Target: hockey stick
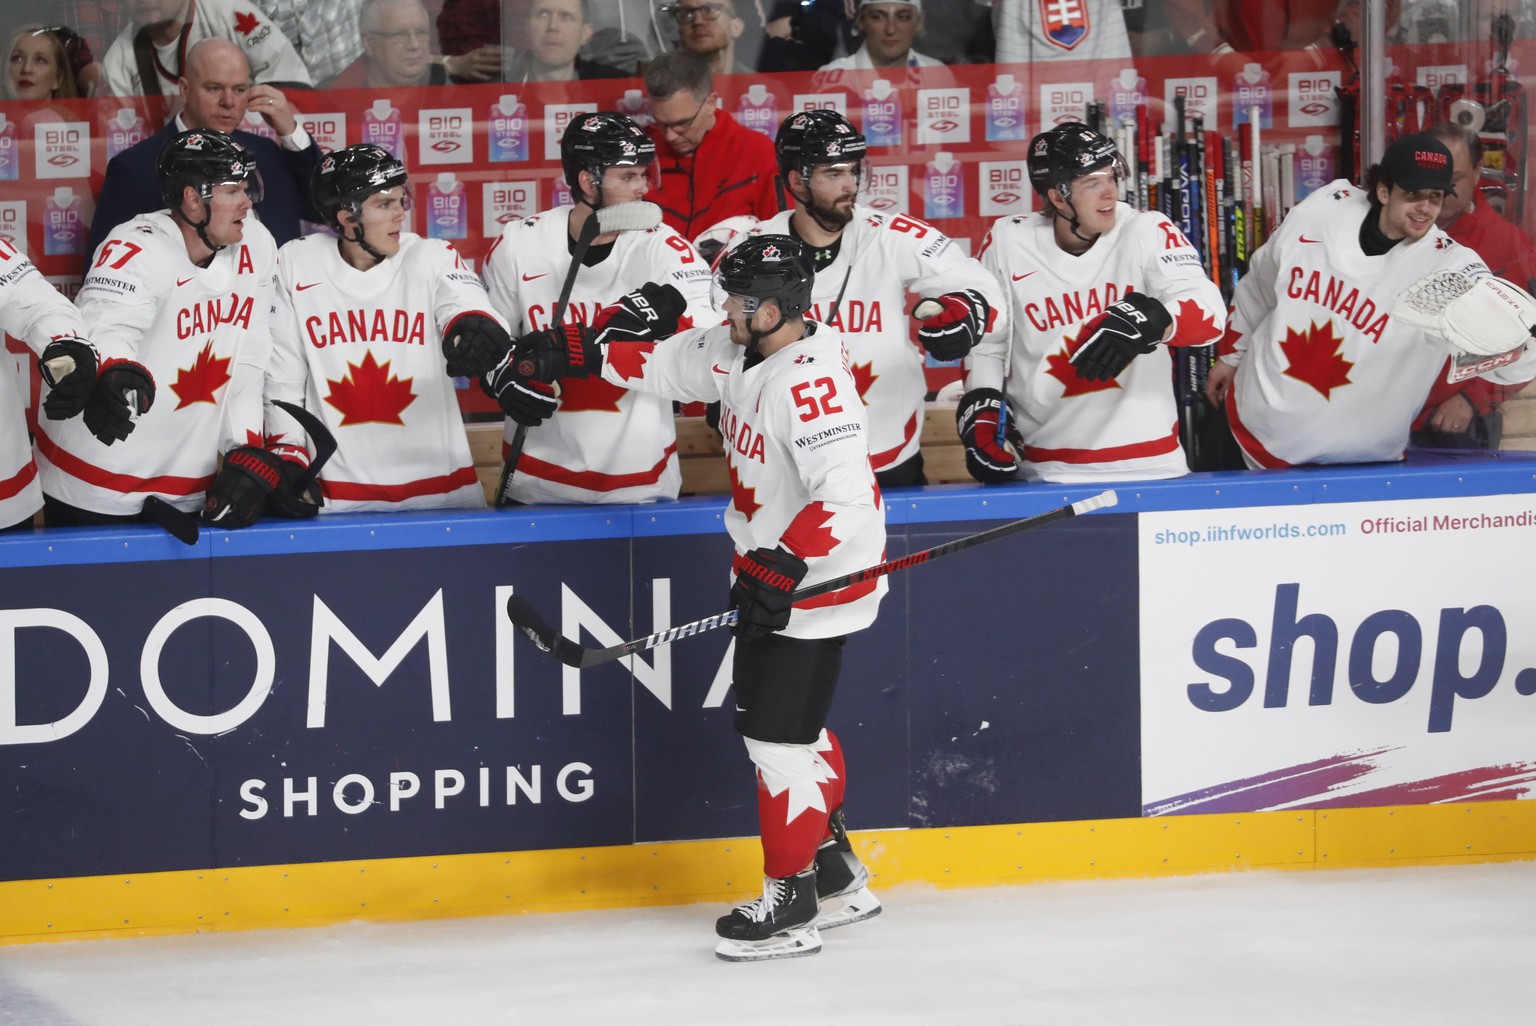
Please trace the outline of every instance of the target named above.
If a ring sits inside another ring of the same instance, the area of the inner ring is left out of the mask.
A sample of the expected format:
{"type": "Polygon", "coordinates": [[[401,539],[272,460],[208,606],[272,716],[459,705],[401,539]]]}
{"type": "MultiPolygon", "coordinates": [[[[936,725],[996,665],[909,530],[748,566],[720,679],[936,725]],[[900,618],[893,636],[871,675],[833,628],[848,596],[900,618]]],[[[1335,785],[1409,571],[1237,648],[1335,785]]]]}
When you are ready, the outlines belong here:
{"type": "Polygon", "coordinates": [[[315,450],[309,465],[301,476],[294,483],[291,490],[299,496],[317,476],[320,470],[336,451],[337,445],[334,436],[319,418],[302,407],[284,400],[272,400],[273,404],[286,412],[301,424],[314,444],[315,450]]]}
{"type": "MultiPolygon", "coordinates": [[[[647,201],[633,201],[600,208],[583,223],[571,253],[571,262],[549,322],[552,328],[560,325],[583,260],[595,239],[601,234],[654,229],[662,223],[660,206],[647,201]]],[[[501,507],[513,504],[509,492],[511,480],[526,440],[529,425],[519,424],[510,443],[496,490],[495,506],[501,507]]]]}
{"type": "MultiPolygon", "coordinates": [[[[738,612],[735,608],[610,647],[598,649],[585,647],[562,636],[521,595],[513,594],[507,600],[506,609],[509,620],[538,647],[567,665],[578,668],[592,667],[721,627],[732,626],[737,622],[738,612]]],[[[942,544],[798,590],[793,595],[793,601],[801,601],[870,581],[970,548],[1095,510],[1115,506],[1118,500],[1115,491],[1109,490],[1086,499],[942,544]]]]}

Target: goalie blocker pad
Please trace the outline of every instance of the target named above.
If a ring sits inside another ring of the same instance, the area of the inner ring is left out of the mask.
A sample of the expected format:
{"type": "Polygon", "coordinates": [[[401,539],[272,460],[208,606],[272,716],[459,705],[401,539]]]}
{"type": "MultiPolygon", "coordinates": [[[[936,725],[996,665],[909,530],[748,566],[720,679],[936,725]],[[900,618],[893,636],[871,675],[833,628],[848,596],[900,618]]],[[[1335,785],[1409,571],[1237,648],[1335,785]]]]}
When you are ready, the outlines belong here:
{"type": "Polygon", "coordinates": [[[1455,358],[1446,379],[1453,383],[1517,361],[1536,333],[1536,299],[1519,287],[1503,279],[1489,275],[1474,278],[1460,271],[1441,271],[1418,282],[1401,294],[1393,308],[1393,316],[1425,332],[1429,337],[1451,351],[1455,358]]]}

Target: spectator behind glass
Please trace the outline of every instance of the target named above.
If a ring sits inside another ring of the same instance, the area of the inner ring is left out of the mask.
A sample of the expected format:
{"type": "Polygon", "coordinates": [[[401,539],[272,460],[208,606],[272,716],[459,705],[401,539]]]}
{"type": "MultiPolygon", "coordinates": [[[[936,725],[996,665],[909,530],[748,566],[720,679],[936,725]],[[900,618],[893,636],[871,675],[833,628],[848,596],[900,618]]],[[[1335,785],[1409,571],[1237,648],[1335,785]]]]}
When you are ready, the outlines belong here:
{"type": "Polygon", "coordinates": [[[245,0],[127,0],[132,23],[115,38],[103,60],[104,93],[117,96],[174,96],[184,73],[187,53],[192,46],[206,38],[224,39],[238,46],[246,57],[254,82],[309,88],[314,81],[292,45],[260,11],[245,0]]]}
{"type": "Polygon", "coordinates": [[[362,50],[358,24],[359,9],[363,0],[253,0],[269,16],[300,55],[315,82],[322,82],[336,75],[358,57],[362,50]]]}
{"type": "Polygon", "coordinates": [[[624,70],[630,74],[638,74],[646,62],[677,46],[677,25],[658,11],[654,0],[604,0],[591,8],[589,21],[593,29],[592,37],[582,49],[582,57],[598,60],[624,70]]]}
{"type": "Polygon", "coordinates": [[[299,236],[301,219],[320,223],[321,217],[310,202],[307,180],[321,157],[318,146],[301,125],[283,93],[269,85],[251,85],[249,67],[240,48],[224,39],[206,39],[187,50],[187,74],[180,84],[184,109],[166,128],[115,156],[108,163],[92,220],[87,252],[93,252],[118,224],[164,206],[156,179],[158,154],[176,132],[195,127],[228,132],[256,160],[265,188],[254,209],[279,244],[299,236]],[[243,124],[248,110],[262,117],[278,137],[278,143],[234,127],[243,124]]]}
{"type": "Polygon", "coordinates": [[[943,62],[913,50],[914,39],[923,31],[924,19],[920,0],[861,0],[855,23],[865,42],[854,54],[828,62],[822,70],[866,70],[880,68],[937,66],[943,62]]]}
{"type": "Polygon", "coordinates": [[[707,62],[692,54],[679,50],[663,54],[647,66],[644,78],[653,120],[647,131],[656,142],[661,185],[647,198],[661,206],[665,222],[694,243],[705,230],[731,217],[745,214],[764,221],[784,207],[777,186],[777,161],[772,143],[766,136],[741,126],[728,111],[720,110],[707,62]]]}
{"type": "Polygon", "coordinates": [[[745,62],[737,60],[737,45],[748,25],[738,14],[732,0],[678,0],[661,9],[678,23],[681,48],[708,61],[713,74],[750,73],[761,42],[757,36],[743,44],[744,55],[752,58],[745,62]]]}
{"type": "Polygon", "coordinates": [[[585,80],[629,77],[627,72],[613,66],[586,60],[579,56],[580,49],[590,38],[593,31],[590,21],[590,0],[533,0],[529,10],[527,28],[529,50],[512,64],[504,79],[509,82],[585,80]]]}
{"type": "MultiPolygon", "coordinates": [[[[1484,149],[1478,133],[1450,123],[1440,123],[1429,132],[1444,143],[1452,156],[1454,194],[1446,195],[1436,224],[1454,240],[1476,252],[1496,275],[1529,290],[1536,289],[1536,250],[1521,229],[1499,217],[1483,199],[1477,188],[1484,149]]],[[[1502,439],[1502,403],[1520,391],[1519,386],[1503,386],[1479,377],[1448,384],[1443,372],[1437,379],[1412,427],[1411,442],[1418,447],[1498,449],[1502,439]]]]}
{"type": "Polygon", "coordinates": [[[325,88],[395,88],[444,85],[448,82],[444,64],[433,61],[430,44],[430,22],[428,12],[420,0],[366,0],[358,16],[364,54],[326,84],[325,88]]]}
{"type": "Polygon", "coordinates": [[[73,99],[82,95],[74,73],[69,51],[71,46],[78,48],[83,42],[73,31],[63,26],[24,26],[11,37],[7,63],[6,90],[9,98],[19,100],[73,99]]]}

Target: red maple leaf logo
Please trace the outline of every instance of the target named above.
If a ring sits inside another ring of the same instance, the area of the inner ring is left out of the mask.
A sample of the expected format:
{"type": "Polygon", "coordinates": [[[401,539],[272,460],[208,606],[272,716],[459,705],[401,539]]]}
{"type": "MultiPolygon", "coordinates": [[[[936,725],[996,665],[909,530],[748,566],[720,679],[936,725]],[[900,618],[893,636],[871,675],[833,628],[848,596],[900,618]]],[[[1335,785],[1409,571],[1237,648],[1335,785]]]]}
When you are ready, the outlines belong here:
{"type": "Polygon", "coordinates": [[[236,12],[234,21],[235,29],[244,36],[248,36],[260,26],[260,19],[253,13],[236,12]]]}
{"type": "Polygon", "coordinates": [[[1342,340],[1334,329],[1332,320],[1328,319],[1321,326],[1315,322],[1303,333],[1288,327],[1285,340],[1279,344],[1289,363],[1285,375],[1311,386],[1325,398],[1331,398],[1331,390],[1350,384],[1349,372],[1354,363],[1343,358],[1341,352],[1342,340]]]}
{"type": "Polygon", "coordinates": [[[1070,359],[1079,346],[1079,336],[1064,336],[1061,349],[1048,355],[1046,372],[1063,384],[1063,397],[1072,397],[1121,387],[1116,379],[1097,381],[1081,379],[1070,359]]]}
{"type": "Polygon", "coordinates": [[[401,415],[417,396],[411,389],[412,378],[400,379],[390,374],[390,363],[379,364],[369,351],[360,365],[347,364],[348,374],[340,381],[326,379],[331,392],[324,400],[342,414],[341,426],[366,423],[403,424],[401,415]]]}
{"type": "Polygon", "coordinates": [[[618,412],[620,401],[627,391],[599,377],[591,377],[583,379],[564,378],[560,383],[560,409],[569,412],[587,411],[618,412]]]}
{"type": "Polygon", "coordinates": [[[857,391],[861,399],[868,405],[868,401],[865,397],[868,391],[880,376],[872,371],[872,361],[860,364],[851,364],[848,368],[855,381],[857,391]]]}
{"type": "Polygon", "coordinates": [[[735,465],[728,464],[728,470],[730,479],[732,496],[732,506],[750,521],[757,511],[763,507],[756,500],[754,487],[743,486],[740,482],[735,465]]]}
{"type": "Polygon", "coordinates": [[[614,342],[606,347],[605,362],[627,381],[643,377],[643,372],[647,359],[653,350],[655,344],[651,342],[614,342]]]}
{"type": "Polygon", "coordinates": [[[178,398],[178,403],[175,409],[179,410],[198,402],[216,403],[215,393],[230,381],[230,359],[213,356],[211,341],[202,348],[191,368],[178,369],[176,379],[171,388],[178,398]]]}
{"type": "Polygon", "coordinates": [[[839,542],[829,526],[835,514],[820,501],[807,504],[796,516],[782,536],[786,547],[803,558],[828,555],[839,542]]]}
{"type": "Polygon", "coordinates": [[[687,314],[679,315],[677,326],[678,332],[693,328],[695,323],[691,315],[687,314]]]}
{"type": "Polygon", "coordinates": [[[1205,345],[1217,340],[1222,334],[1217,329],[1213,317],[1193,299],[1184,299],[1179,301],[1175,317],[1175,331],[1169,340],[1169,344],[1197,346],[1205,345]]]}

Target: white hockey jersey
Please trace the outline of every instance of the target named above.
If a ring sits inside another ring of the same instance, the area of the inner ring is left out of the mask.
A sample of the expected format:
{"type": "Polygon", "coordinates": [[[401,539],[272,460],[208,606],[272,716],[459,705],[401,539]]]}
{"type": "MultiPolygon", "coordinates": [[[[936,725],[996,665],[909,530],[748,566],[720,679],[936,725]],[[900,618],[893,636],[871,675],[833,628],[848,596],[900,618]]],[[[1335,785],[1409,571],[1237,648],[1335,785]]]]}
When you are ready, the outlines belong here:
{"type": "MultiPolygon", "coordinates": [[[[86,336],[78,310],[49,283],[26,256],[0,238],[0,331],[18,338],[39,357],[50,341],[63,336],[86,336]]],[[[32,454],[22,396],[9,382],[0,382],[0,527],[21,523],[33,515],[42,505],[42,491],[32,454]]],[[[24,361],[22,381],[30,379],[30,369],[24,361]]]]}
{"type": "MultiPolygon", "coordinates": [[[[979,263],[936,227],[909,215],[884,213],[856,204],[853,218],[844,229],[837,258],[816,273],[812,308],[805,317],[838,330],[848,351],[850,367],[868,415],[871,458],[878,473],[912,458],[919,451],[927,390],[923,351],[911,340],[908,292],[927,297],[971,289],[983,295],[994,310],[994,326],[1007,326],[1004,292],[979,263]]],[[[790,234],[791,210],[773,216],[748,234],[790,234]]]]}
{"type": "MultiPolygon", "coordinates": [[[[1271,467],[1308,463],[1346,463],[1399,460],[1408,442],[1411,425],[1445,363],[1447,351],[1435,345],[1424,332],[1394,320],[1390,312],[1399,293],[1437,270],[1459,270],[1478,277],[1490,273],[1477,254],[1434,227],[1421,240],[1400,242],[1382,256],[1366,256],[1357,237],[1370,208],[1366,193],[1344,179],[1314,192],[1294,208],[1255,254],[1235,293],[1231,326],[1237,351],[1222,358],[1238,368],[1225,404],[1233,433],[1252,465],[1271,467]]],[[[1536,376],[1536,354],[1528,351],[1519,360],[1485,375],[1499,384],[1519,384],[1536,376]]]]}
{"type": "MultiPolygon", "coordinates": [[[[160,94],[171,98],[178,94],[178,77],[186,50],[205,38],[226,39],[238,45],[247,57],[253,82],[312,83],[310,73],[294,47],[266,14],[248,0],[193,0],[187,16],[189,22],[184,43],[180,36],[168,45],[156,48],[160,66],[157,70],[160,94]]],[[[134,50],[134,37],[140,26],[130,23],[113,41],[102,58],[104,93],[114,96],[136,96],[145,94],[134,50]]]]}
{"type": "Polygon", "coordinates": [[[1055,242],[1052,221],[1043,213],[1002,218],[995,222],[983,244],[982,264],[1010,294],[1010,331],[991,332],[967,359],[967,389],[990,387],[1005,391],[1014,425],[1022,439],[1021,472],[1026,478],[1060,482],[1082,482],[1170,478],[1188,473],[1179,440],[1169,347],[1136,357],[1116,379],[1090,382],[1079,377],[1069,359],[1084,339],[1083,326],[1132,290],[1160,300],[1174,318],[1173,346],[1209,345],[1219,338],[1227,316],[1219,288],[1205,276],[1196,251],[1178,228],[1161,213],[1139,212],[1120,202],[1113,227],[1082,255],[1070,255],[1055,242]]]}
{"type": "MultiPolygon", "coordinates": [[[[676,498],[681,485],[672,402],[653,395],[627,392],[599,378],[562,381],[558,413],[529,431],[511,486],[512,497],[523,503],[627,503],[676,498]]],[[[680,235],[665,226],[649,231],[620,233],[606,259],[579,269],[563,320],[591,324],[599,310],[647,282],[674,285],[689,304],[680,325],[687,327],[717,324],[723,319],[711,306],[709,266],[680,235]]],[[[508,224],[485,260],[484,278],[493,306],[513,325],[513,335],[547,328],[571,261],[568,242],[569,207],[559,207],[508,224]]],[[[505,436],[510,441],[517,426],[508,419],[505,436]]]]}
{"type": "Polygon", "coordinates": [[[1081,60],[1130,59],[1131,51],[1122,6],[1117,0],[991,0],[996,43],[995,58],[997,63],[1032,63],[1056,60],[1081,60]]]}
{"type": "Polygon", "coordinates": [[[154,493],[185,512],[199,512],[222,453],[235,445],[260,444],[262,436],[262,386],[269,353],[276,247],[270,233],[253,218],[246,219],[243,241],[218,252],[207,269],[190,261],[182,235],[167,211],[138,216],[115,229],[99,249],[76,301],[86,331],[104,360],[128,359],[146,366],[156,385],[156,398],[127,439],[107,447],[88,431],[81,416],[64,421],[40,420],[36,448],[44,492],[78,508],[122,517],[139,514],[146,497],[154,493]]]}
{"type": "MultiPolygon", "coordinates": [[[[273,352],[266,397],[294,402],[320,417],[337,441],[336,453],[318,474],[327,513],[485,506],[484,493],[477,477],[455,391],[440,344],[445,328],[459,315],[476,311],[499,320],[477,275],[467,269],[450,243],[402,232],[399,253],[364,272],[343,260],[334,237],[315,235],[290,241],[280,251],[273,325],[273,352]]],[[[267,406],[268,440],[309,445],[302,429],[281,408],[267,406]]]]}
{"type": "MultiPolygon", "coordinates": [[[[885,520],[879,491],[870,466],[864,414],[838,331],[811,323],[811,334],[747,368],[744,348],[731,341],[728,326],[690,330],[661,343],[614,343],[608,347],[602,376],[611,382],[672,399],[722,403],[720,429],[733,491],[724,519],[738,554],[760,547],[782,546],[807,561],[806,587],[880,563],[885,557],[885,520]]],[[[836,637],[872,624],[888,584],[882,578],[795,604],[785,636],[800,638],[836,637]]]]}

